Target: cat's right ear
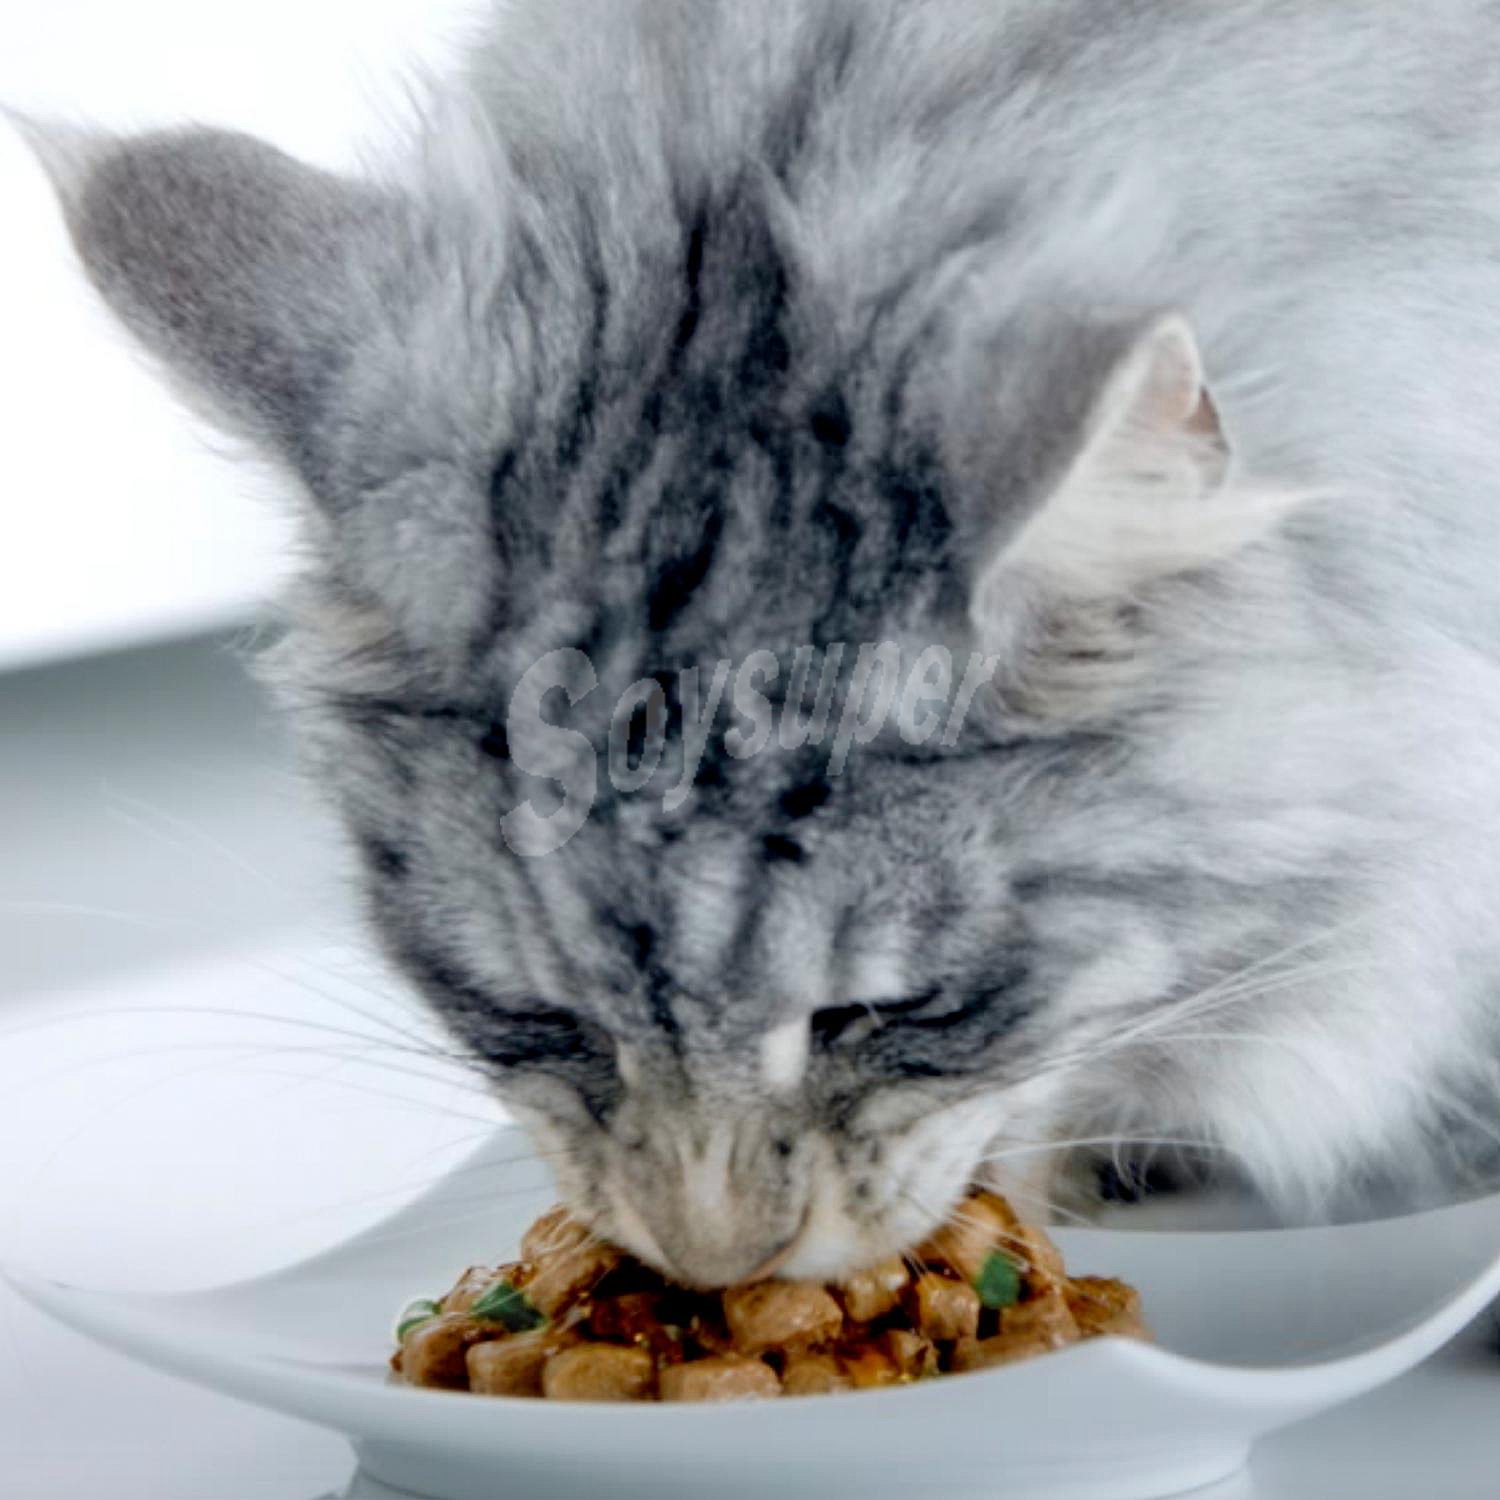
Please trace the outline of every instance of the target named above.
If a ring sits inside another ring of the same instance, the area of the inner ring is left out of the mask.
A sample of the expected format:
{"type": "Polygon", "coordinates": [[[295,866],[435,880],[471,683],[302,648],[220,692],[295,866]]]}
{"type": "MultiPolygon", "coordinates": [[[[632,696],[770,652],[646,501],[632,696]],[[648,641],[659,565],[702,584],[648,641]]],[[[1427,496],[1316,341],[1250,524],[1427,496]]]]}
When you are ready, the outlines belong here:
{"type": "Polygon", "coordinates": [[[319,400],[346,362],[362,318],[378,312],[382,261],[389,253],[396,208],[377,191],[300,163],[280,150],[243,134],[209,129],[172,130],[124,139],[10,115],[50,176],[84,267],[105,300],[196,406],[316,481],[319,400]]]}
{"type": "Polygon", "coordinates": [[[1241,470],[1211,394],[1191,324],[1174,312],[1112,316],[1043,305],[1005,325],[992,342],[976,345],[967,389],[978,394],[957,405],[967,421],[954,448],[961,488],[961,542],[969,568],[970,620],[986,653],[1001,662],[1009,702],[1051,720],[1093,713],[1143,667],[1132,621],[1164,585],[1192,575],[1200,581],[1267,540],[1312,493],[1261,481],[1241,470]]]}

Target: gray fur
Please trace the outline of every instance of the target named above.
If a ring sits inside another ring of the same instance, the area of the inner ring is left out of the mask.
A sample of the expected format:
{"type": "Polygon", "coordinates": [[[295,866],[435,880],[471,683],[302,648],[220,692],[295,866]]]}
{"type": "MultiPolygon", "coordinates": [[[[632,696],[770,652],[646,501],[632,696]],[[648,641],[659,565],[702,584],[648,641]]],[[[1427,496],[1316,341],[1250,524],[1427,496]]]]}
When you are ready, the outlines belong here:
{"type": "Polygon", "coordinates": [[[1293,1212],[1321,1212],[1378,1183],[1421,1197],[1473,1178],[1493,1145],[1500,849],[1500,420],[1500,7],[1487,0],[907,0],[517,0],[439,103],[409,175],[341,184],[236,137],[197,133],[101,149],[62,183],[85,264],[155,353],[286,465],[310,496],[317,555],[266,665],[305,725],[316,767],[365,854],[375,931],[563,1161],[565,1187],[602,1230],[702,1281],[730,1280],[795,1238],[789,1272],[829,1274],[917,1239],[992,1151],[1078,1137],[1198,1139],[1293,1212]],[[549,650],[583,649],[602,682],[570,719],[602,747],[614,698],[641,676],[812,643],[890,641],[999,652],[1000,672],[952,750],[914,757],[883,741],[857,751],[822,803],[817,757],[775,749],[743,762],[719,752],[685,806],[608,795],[558,854],[520,860],[498,834],[503,815],[538,792],[495,731],[524,672],[549,650]],[[1192,566],[1088,574],[1024,541],[1068,487],[1147,331],[1173,310],[1192,322],[1236,467],[1183,523],[1192,566]],[[773,1089],[760,1059],[766,1033],[822,1012],[801,1079],[773,1089]],[[932,995],[930,1006],[860,1025],[859,1005],[932,995]],[[1260,515],[1252,496],[1287,490],[1316,498],[1260,515]]]}

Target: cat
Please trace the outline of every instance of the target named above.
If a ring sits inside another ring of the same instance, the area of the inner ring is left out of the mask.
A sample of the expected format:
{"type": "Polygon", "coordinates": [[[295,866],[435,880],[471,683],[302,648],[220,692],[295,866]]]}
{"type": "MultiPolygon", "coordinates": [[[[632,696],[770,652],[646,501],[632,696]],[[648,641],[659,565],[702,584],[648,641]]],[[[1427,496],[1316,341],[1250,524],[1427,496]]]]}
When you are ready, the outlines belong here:
{"type": "Polygon", "coordinates": [[[1137,1143],[1256,1189],[1286,1218],[1327,1216],[1380,1191],[1419,1203],[1482,1181],[1494,1155],[1500,933],[1500,111],[1500,6],[1485,0],[757,0],[511,0],[432,97],[403,159],[345,179],[236,133],[180,128],[122,140],[30,124],[90,278],[178,390],[279,468],[304,502],[308,561],[261,665],[301,726],[312,768],[350,831],[375,936],[542,1145],[571,1204],[602,1234],[685,1281],[718,1286],[758,1273],[830,1278],[918,1243],[976,1177],[999,1173],[1029,1194],[1077,1192],[1079,1154],[1137,1143]],[[862,700],[879,650],[907,686],[838,747],[795,729],[815,677],[828,723],[862,700]],[[947,730],[918,735],[923,696],[947,730]]]}

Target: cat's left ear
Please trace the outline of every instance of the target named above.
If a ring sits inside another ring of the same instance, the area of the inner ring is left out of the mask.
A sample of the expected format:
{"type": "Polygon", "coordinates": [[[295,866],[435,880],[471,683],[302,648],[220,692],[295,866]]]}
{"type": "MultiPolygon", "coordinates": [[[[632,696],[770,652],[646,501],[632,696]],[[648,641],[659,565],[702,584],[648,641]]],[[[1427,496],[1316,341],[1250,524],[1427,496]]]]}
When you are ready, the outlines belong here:
{"type": "Polygon", "coordinates": [[[362,320],[379,314],[382,264],[389,264],[399,222],[394,204],[375,189],[301,163],[272,146],[240,133],[204,129],[168,130],[125,140],[11,115],[53,181],[75,246],[90,277],[109,305],[189,400],[213,419],[305,472],[317,467],[315,436],[321,398],[348,358],[362,320]]]}
{"type": "Polygon", "coordinates": [[[1159,580],[1213,566],[1267,535],[1296,502],[1296,496],[1243,480],[1208,386],[1194,333],[1183,316],[1169,314],[1138,320],[1090,323],[1070,319],[999,352],[1004,368],[976,449],[982,462],[970,469],[973,580],[976,617],[1007,608],[1017,597],[1092,600],[1124,599],[1159,580]]]}
{"type": "Polygon", "coordinates": [[[381,625],[394,621],[411,641],[443,647],[488,621],[500,566],[482,482],[487,383],[474,396],[462,361],[435,347],[443,332],[419,316],[421,291],[445,283],[435,235],[412,198],[391,187],[322,171],[248,135],[212,129],[174,129],[125,139],[18,119],[57,190],[71,236],[91,281],[186,405],[301,480],[317,545],[381,625]],[[402,377],[400,399],[378,387],[389,420],[378,426],[350,398],[371,389],[375,370],[402,377]],[[466,423],[452,416],[472,399],[481,419],[466,423]],[[428,427],[443,421],[443,442],[428,444],[428,427]],[[413,537],[418,538],[425,566],[412,568],[413,537]]]}

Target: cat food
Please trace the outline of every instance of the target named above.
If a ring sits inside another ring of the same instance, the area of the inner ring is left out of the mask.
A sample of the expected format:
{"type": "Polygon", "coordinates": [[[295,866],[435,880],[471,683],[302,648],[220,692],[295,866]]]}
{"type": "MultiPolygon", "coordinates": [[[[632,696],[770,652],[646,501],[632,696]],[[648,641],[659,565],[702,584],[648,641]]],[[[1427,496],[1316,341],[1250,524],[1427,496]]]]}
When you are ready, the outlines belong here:
{"type": "Polygon", "coordinates": [[[832,1393],[900,1384],[1025,1360],[1091,1337],[1147,1337],[1137,1292],[1117,1280],[1067,1276],[1061,1256],[1045,1231],[1022,1222],[999,1195],[976,1190],[947,1225],[909,1255],[889,1260],[833,1285],[771,1280],[708,1294],[681,1287],[597,1238],[562,1208],[552,1209],[527,1231],[518,1262],[469,1269],[441,1300],[414,1303],[399,1321],[393,1369],[411,1385],[481,1394],[599,1402],[712,1402],[832,1393]]]}

